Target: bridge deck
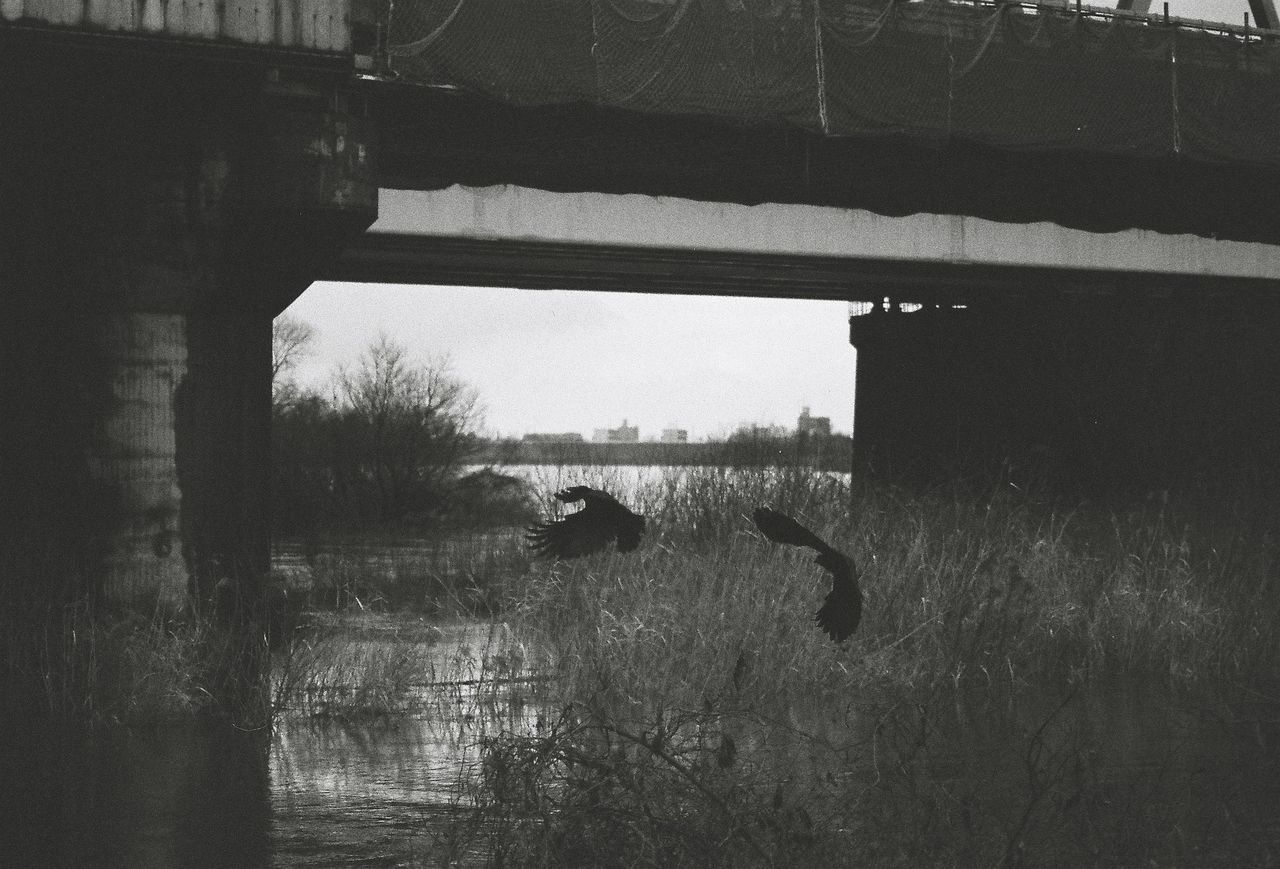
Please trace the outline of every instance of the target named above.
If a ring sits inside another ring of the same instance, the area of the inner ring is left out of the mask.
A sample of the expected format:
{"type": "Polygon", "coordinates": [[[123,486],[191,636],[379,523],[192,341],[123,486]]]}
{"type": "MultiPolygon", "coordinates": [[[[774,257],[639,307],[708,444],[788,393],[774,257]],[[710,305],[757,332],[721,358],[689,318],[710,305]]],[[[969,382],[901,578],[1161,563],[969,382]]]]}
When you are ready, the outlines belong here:
{"type": "Polygon", "coordinates": [[[511,184],[554,190],[652,194],[747,204],[777,202],[864,209],[885,215],[958,214],[1018,223],[1051,222],[1102,233],[1132,227],[1237,240],[1280,242],[1273,204],[1280,199],[1280,43],[1269,34],[1226,28],[1218,33],[1165,25],[1157,18],[1077,14],[1072,10],[942,2],[844,2],[755,4],[562,0],[534,6],[469,0],[459,5],[396,4],[390,35],[391,67],[401,85],[377,84],[374,105],[382,124],[382,185],[420,189],[511,184]]]}
{"type": "Polygon", "coordinates": [[[1138,229],[1100,235],[1047,224],[1002,224],[976,218],[924,214],[895,218],[844,209],[772,204],[750,206],[632,195],[555,194],[533,188],[451,188],[439,191],[382,191],[379,220],[319,277],[336,280],[747,295],[876,300],[888,293],[955,302],[1005,296],[1140,294],[1168,297],[1230,293],[1278,297],[1280,261],[1272,245],[1164,235],[1138,229]]]}

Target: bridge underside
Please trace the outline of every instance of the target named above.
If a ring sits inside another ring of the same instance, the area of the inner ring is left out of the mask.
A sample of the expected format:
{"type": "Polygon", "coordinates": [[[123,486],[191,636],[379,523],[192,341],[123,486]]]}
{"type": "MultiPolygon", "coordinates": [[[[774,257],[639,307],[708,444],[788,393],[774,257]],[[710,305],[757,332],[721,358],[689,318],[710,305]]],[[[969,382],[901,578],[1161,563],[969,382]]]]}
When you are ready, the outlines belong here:
{"type": "Polygon", "coordinates": [[[852,339],[859,349],[858,442],[866,461],[935,478],[1016,455],[1032,456],[1067,481],[1152,487],[1230,477],[1257,483],[1275,478],[1277,364],[1266,349],[1280,321],[1275,246],[1280,244],[1280,46],[1253,33],[1214,34],[1080,9],[868,0],[765,4],[557,0],[534,11],[477,0],[458,10],[400,3],[390,22],[389,65],[400,81],[370,88],[370,104],[380,123],[380,185],[434,195],[425,230],[383,224],[346,253],[329,276],[354,279],[757,294],[892,302],[887,312],[854,318],[852,339]],[[632,220],[594,219],[627,237],[545,232],[539,221],[501,226],[506,207],[477,196],[470,216],[446,204],[457,187],[554,191],[569,201],[602,194],[701,202],[701,216],[665,227],[660,209],[632,220]],[[882,217],[841,228],[796,245],[770,246],[795,226],[792,206],[882,217]],[[754,206],[786,215],[755,234],[727,229],[706,245],[682,243],[726,212],[754,206]],[[1000,249],[1032,254],[1021,260],[982,250],[974,231],[1000,249]]]}
{"type": "Polygon", "coordinates": [[[1100,233],[1133,227],[1238,240],[1280,241],[1280,224],[1271,218],[1280,188],[1280,43],[1241,32],[1216,34],[1123,16],[1100,17],[1066,8],[875,0],[826,0],[813,4],[556,0],[525,9],[495,0],[473,0],[459,9],[416,3],[396,4],[390,22],[388,62],[400,85],[377,84],[373,105],[381,128],[379,173],[382,186],[409,189],[512,184],[568,192],[638,193],[734,203],[798,203],[860,209],[891,216],[919,213],[957,214],[1018,223],[1046,221],[1100,233]]]}
{"type": "Polygon", "coordinates": [[[1232,294],[1271,296],[1280,280],[1280,260],[1273,245],[1134,230],[1095,234],[1047,223],[1011,224],[958,215],[916,214],[894,218],[860,210],[773,203],[750,206],[669,197],[555,192],[512,186],[473,188],[457,186],[437,191],[382,191],[379,220],[320,275],[335,280],[731,294],[875,301],[892,294],[953,305],[1008,297],[1041,299],[1118,294],[1164,298],[1232,294]]]}
{"type": "Polygon", "coordinates": [[[751,205],[772,202],[860,209],[892,217],[921,213],[964,215],[1011,223],[1051,222],[1096,233],[1138,228],[1169,234],[1193,234],[1209,238],[1280,243],[1280,222],[1273,219],[1280,196],[1280,168],[1168,155],[1110,154],[1081,151],[1018,151],[954,139],[934,139],[903,135],[834,138],[782,126],[730,124],[716,119],[658,116],[580,105],[520,109],[472,95],[390,86],[370,94],[380,129],[379,180],[384,188],[432,190],[459,184],[478,187],[509,184],[561,192],[634,193],[751,205]]]}
{"type": "Polygon", "coordinates": [[[1264,493],[1280,478],[1274,445],[1280,441],[1280,362],[1270,351],[1271,337],[1280,326],[1280,261],[1272,245],[1129,230],[1101,235],[1049,224],[1009,225],[960,216],[922,215],[895,218],[840,209],[770,204],[747,206],[631,195],[561,194],[516,187],[452,188],[438,192],[382,191],[380,219],[320,276],[340,280],[844,299],[864,303],[851,321],[851,341],[858,349],[856,445],[859,465],[897,479],[936,481],[969,474],[985,480],[1003,464],[1020,480],[1087,494],[1173,488],[1264,493]]]}

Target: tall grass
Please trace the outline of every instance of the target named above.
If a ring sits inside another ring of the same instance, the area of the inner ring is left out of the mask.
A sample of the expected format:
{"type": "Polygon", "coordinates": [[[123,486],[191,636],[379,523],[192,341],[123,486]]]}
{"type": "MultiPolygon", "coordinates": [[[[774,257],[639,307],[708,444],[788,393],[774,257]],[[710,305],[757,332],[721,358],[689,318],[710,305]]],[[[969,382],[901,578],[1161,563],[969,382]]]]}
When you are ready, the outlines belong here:
{"type": "Polygon", "coordinates": [[[936,681],[1066,685],[1088,678],[1125,677],[1182,688],[1210,684],[1258,685],[1280,662],[1275,546],[1255,541],[1258,551],[1247,563],[1232,554],[1243,545],[1220,526],[1198,526],[1166,509],[1087,518],[1002,492],[981,499],[945,492],[912,495],[890,488],[864,490],[855,501],[837,478],[695,469],[636,497],[651,516],[650,543],[637,554],[536,565],[513,582],[504,605],[509,617],[555,654],[562,685],[573,695],[606,683],[613,694],[697,705],[720,689],[742,657],[751,672],[747,686],[758,698],[792,692],[836,694],[873,682],[925,687],[936,681]],[[762,503],[796,514],[860,565],[866,605],[862,626],[843,649],[832,644],[810,621],[831,581],[805,550],[770,545],[753,528],[749,514],[762,503]]]}
{"type": "Polygon", "coordinates": [[[977,495],[959,490],[912,492],[885,486],[852,492],[835,477],[796,470],[690,469],[643,487],[632,500],[651,520],[650,534],[640,552],[534,565],[509,584],[503,612],[548,658],[547,699],[566,712],[542,733],[495,738],[487,747],[488,779],[475,799],[492,826],[490,850],[510,865],[1037,865],[1048,859],[1096,861],[1112,850],[1140,862],[1170,858],[1162,839],[1127,840],[1122,818],[1139,816],[1141,800],[1119,804],[1082,746],[1089,726],[1073,711],[1092,687],[1117,682],[1168,696],[1194,691],[1275,698],[1280,636],[1275,541],[1259,534],[1245,540],[1231,517],[1191,516],[1158,500],[1127,511],[1064,510],[1005,486],[977,495]],[[811,622],[830,580],[805,551],[769,545],[751,526],[750,513],[763,504],[797,515],[861,566],[866,605],[860,630],[843,647],[832,644],[811,622]],[[1000,770],[970,766],[957,778],[939,774],[938,764],[963,755],[964,708],[977,690],[994,717],[988,729],[1005,733],[1000,770]],[[782,755],[764,749],[783,741],[790,747],[782,755]]]}
{"type": "Polygon", "coordinates": [[[7,594],[0,615],[0,711],[30,721],[52,719],[61,723],[92,727],[107,724],[143,725],[197,715],[224,718],[245,729],[265,725],[268,708],[262,667],[266,653],[267,613],[258,604],[241,610],[228,592],[234,586],[218,586],[218,600],[194,600],[180,611],[145,593],[128,602],[104,599],[91,580],[95,558],[50,544],[44,547],[0,546],[0,580],[7,594]]]}
{"type": "Polygon", "coordinates": [[[46,715],[65,722],[92,727],[102,725],[151,725],[161,721],[205,715],[228,719],[243,728],[259,728],[267,722],[266,692],[262,689],[261,662],[267,648],[265,635],[220,626],[210,617],[192,611],[176,616],[157,607],[150,615],[134,611],[98,611],[91,602],[81,600],[38,615],[43,619],[36,627],[24,626],[22,658],[10,658],[6,675],[10,712],[31,718],[46,715]]]}
{"type": "Polygon", "coordinates": [[[419,714],[439,709],[442,699],[456,699],[465,694],[491,700],[491,696],[515,682],[528,681],[527,652],[503,625],[479,626],[466,622],[428,623],[419,617],[348,612],[336,614],[312,613],[310,621],[274,654],[272,680],[272,708],[276,715],[289,713],[350,720],[419,714]]]}
{"type": "Polygon", "coordinates": [[[482,533],[455,533],[428,540],[410,540],[369,538],[280,548],[276,554],[284,557],[274,573],[275,585],[292,598],[291,607],[388,612],[411,611],[437,617],[483,617],[497,614],[501,589],[509,576],[526,571],[529,556],[523,551],[521,529],[501,528],[482,533]]]}

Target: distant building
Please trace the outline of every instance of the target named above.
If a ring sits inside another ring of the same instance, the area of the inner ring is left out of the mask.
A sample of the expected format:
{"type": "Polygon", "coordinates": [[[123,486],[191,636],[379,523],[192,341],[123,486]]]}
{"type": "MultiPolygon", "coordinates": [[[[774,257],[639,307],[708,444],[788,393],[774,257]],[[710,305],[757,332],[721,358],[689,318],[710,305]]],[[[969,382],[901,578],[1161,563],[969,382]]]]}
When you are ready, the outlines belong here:
{"type": "Polygon", "coordinates": [[[620,427],[612,429],[595,429],[592,440],[596,442],[619,443],[634,443],[639,441],[639,431],[638,426],[628,426],[625,417],[620,427]]]}
{"type": "Polygon", "coordinates": [[[831,422],[829,417],[815,417],[810,415],[810,410],[809,406],[804,406],[798,419],[797,428],[797,433],[802,436],[806,435],[827,437],[831,436],[831,422]]]}
{"type": "Polygon", "coordinates": [[[563,433],[526,433],[522,439],[525,442],[542,443],[553,443],[584,442],[582,434],[575,432],[565,432],[563,433]]]}
{"type": "Polygon", "coordinates": [[[660,442],[665,443],[688,443],[688,430],[684,429],[671,428],[667,428],[662,431],[660,438],[660,442]]]}
{"type": "Polygon", "coordinates": [[[757,440],[786,439],[791,433],[786,427],[779,425],[761,425],[757,423],[742,423],[731,436],[731,439],[750,439],[757,440]]]}

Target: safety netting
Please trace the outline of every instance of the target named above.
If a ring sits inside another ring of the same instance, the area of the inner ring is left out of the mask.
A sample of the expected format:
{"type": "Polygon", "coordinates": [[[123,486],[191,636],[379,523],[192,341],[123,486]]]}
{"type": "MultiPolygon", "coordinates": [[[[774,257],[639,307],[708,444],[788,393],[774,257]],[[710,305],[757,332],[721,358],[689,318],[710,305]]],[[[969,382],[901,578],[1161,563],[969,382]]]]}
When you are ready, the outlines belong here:
{"type": "Polygon", "coordinates": [[[1257,34],[1217,33],[1166,25],[1158,19],[1082,14],[1073,8],[969,4],[943,0],[835,2],[831,0],[396,0],[390,12],[387,48],[391,68],[404,82],[469,91],[518,108],[581,104],[653,114],[706,118],[722,123],[799,129],[821,137],[908,138],[914,141],[965,142],[1011,151],[1186,158],[1225,164],[1280,168],[1280,44],[1257,34]]]}

